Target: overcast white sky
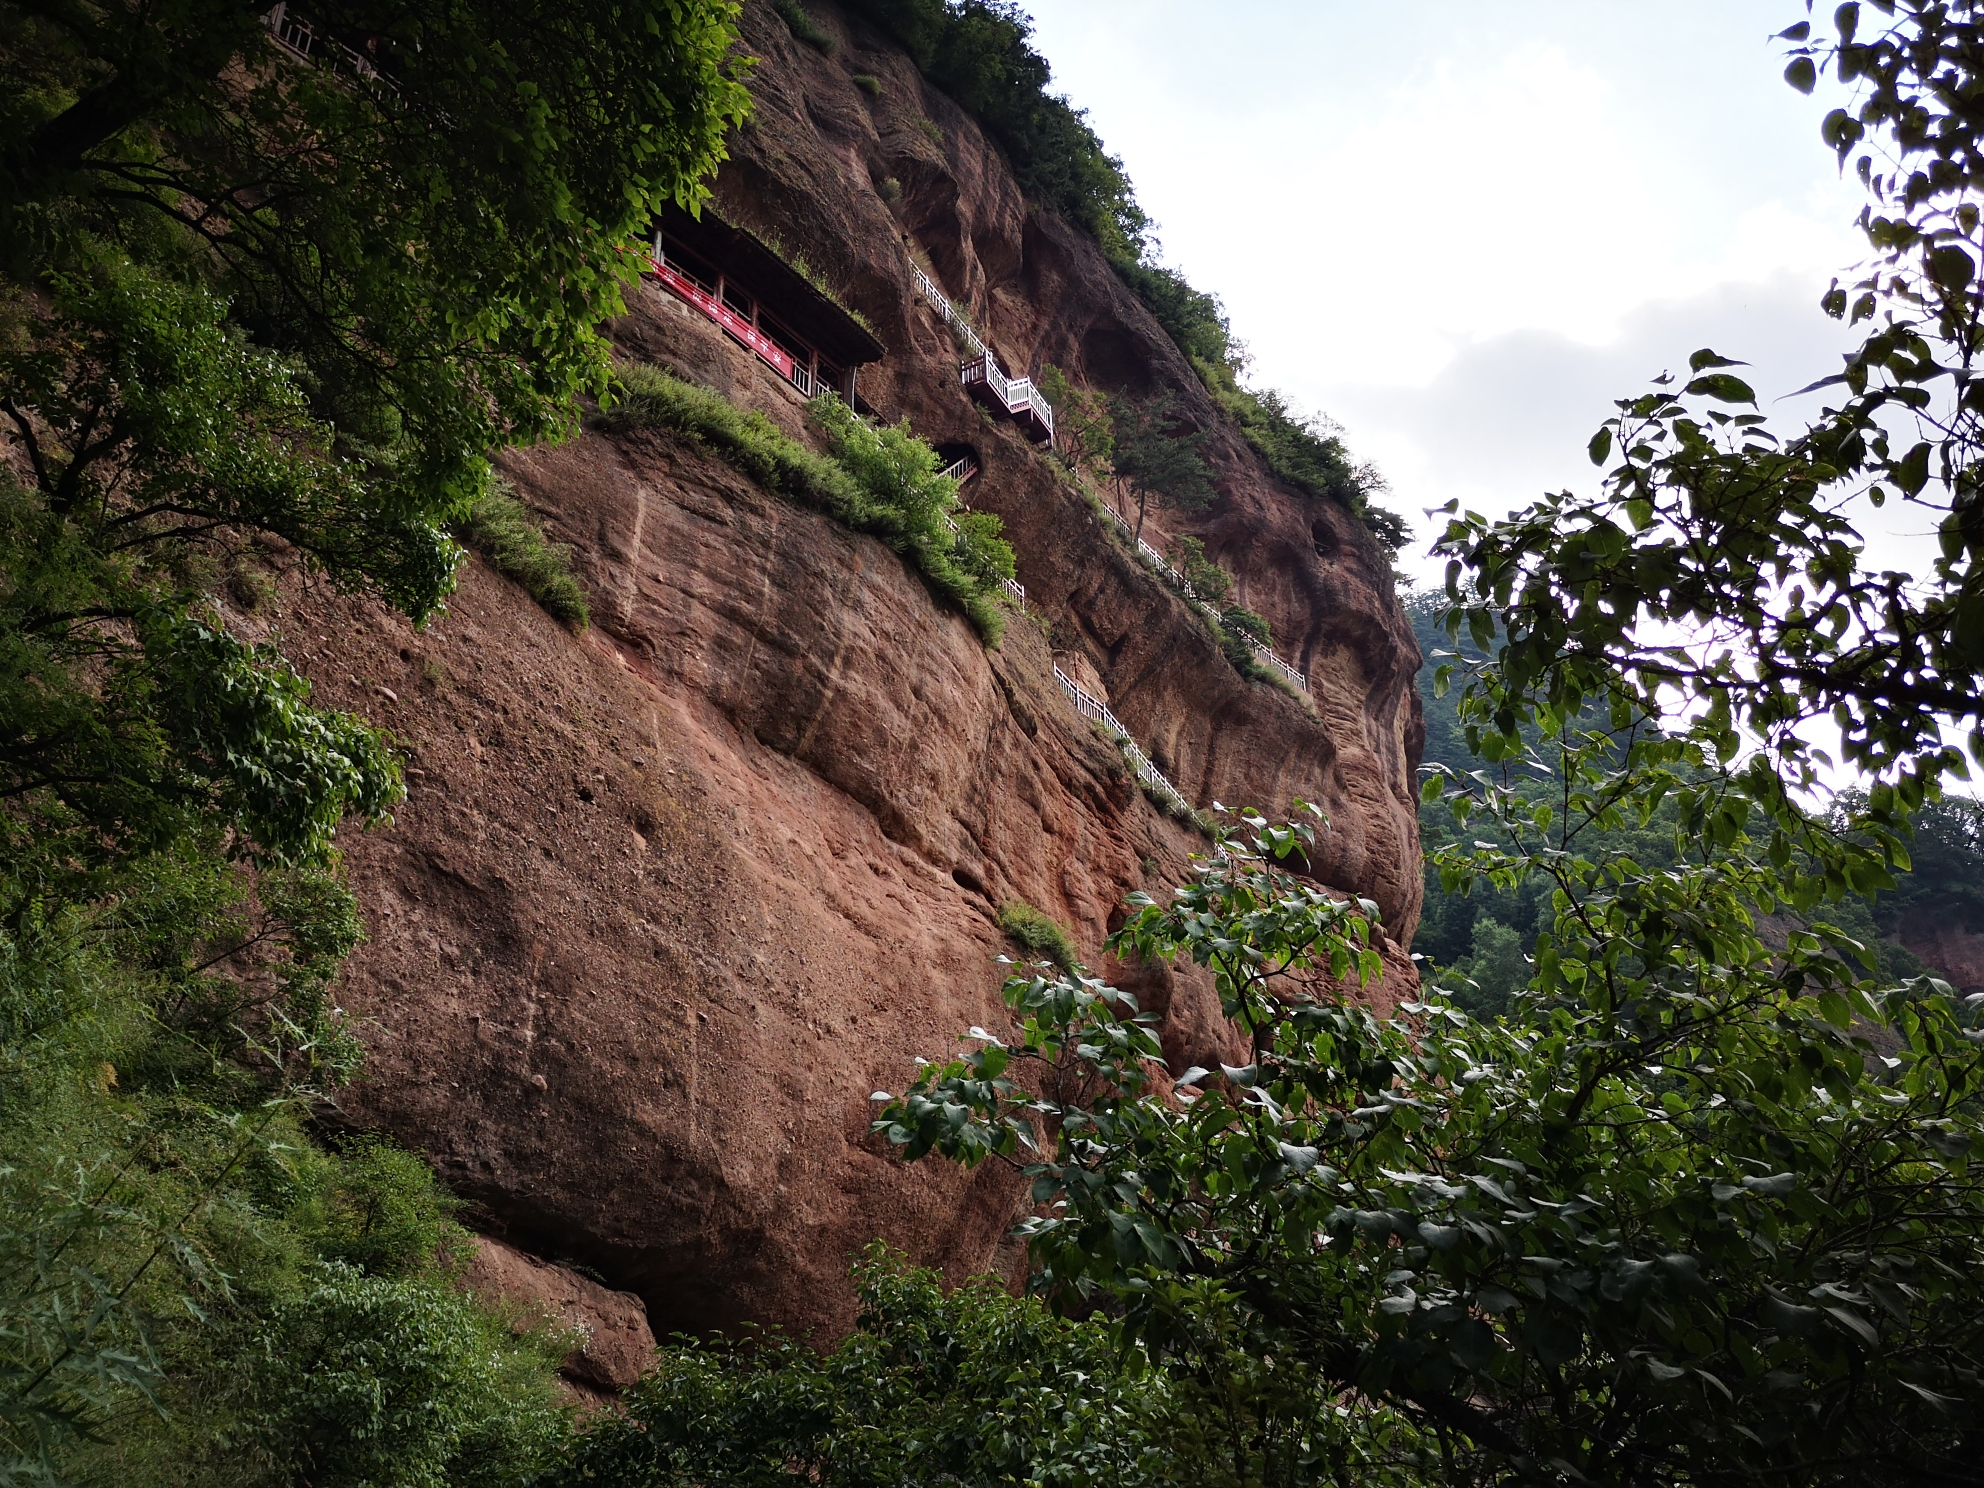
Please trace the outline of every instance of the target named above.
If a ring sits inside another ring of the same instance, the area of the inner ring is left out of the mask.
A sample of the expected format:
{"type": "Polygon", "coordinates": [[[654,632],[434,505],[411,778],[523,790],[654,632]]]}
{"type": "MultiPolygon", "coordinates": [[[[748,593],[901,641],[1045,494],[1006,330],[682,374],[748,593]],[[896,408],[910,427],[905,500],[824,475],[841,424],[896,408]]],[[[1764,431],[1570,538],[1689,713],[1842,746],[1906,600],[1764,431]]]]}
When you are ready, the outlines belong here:
{"type": "Polygon", "coordinates": [[[1776,31],[1805,16],[1799,0],[1385,0],[1027,0],[1057,82],[1125,163],[1171,262],[1221,297],[1254,357],[1253,378],[1339,420],[1354,454],[1377,461],[1393,483],[1391,503],[1426,533],[1422,509],[1453,498],[1496,513],[1547,488],[1591,484],[1584,446],[1612,405],[1704,344],[1749,362],[1767,413],[1774,397],[1836,370],[1845,335],[1816,308],[1828,281],[1860,260],[1858,185],[1840,179],[1816,129],[1827,104],[1788,89],[1776,31]]]}

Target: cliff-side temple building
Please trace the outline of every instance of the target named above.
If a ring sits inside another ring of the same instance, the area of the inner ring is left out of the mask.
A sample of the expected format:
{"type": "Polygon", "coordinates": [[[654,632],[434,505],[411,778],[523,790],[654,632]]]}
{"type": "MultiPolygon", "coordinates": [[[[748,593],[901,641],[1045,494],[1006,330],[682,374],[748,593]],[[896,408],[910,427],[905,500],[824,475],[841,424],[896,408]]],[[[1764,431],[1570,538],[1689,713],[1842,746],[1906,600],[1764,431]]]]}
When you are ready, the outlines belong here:
{"type": "Polygon", "coordinates": [[[859,412],[869,412],[856,387],[857,368],[881,360],[887,351],[871,332],[757,237],[722,221],[706,209],[699,218],[671,205],[656,222],[650,247],[654,273],[663,287],[706,316],[809,397],[834,391],[859,412]]]}

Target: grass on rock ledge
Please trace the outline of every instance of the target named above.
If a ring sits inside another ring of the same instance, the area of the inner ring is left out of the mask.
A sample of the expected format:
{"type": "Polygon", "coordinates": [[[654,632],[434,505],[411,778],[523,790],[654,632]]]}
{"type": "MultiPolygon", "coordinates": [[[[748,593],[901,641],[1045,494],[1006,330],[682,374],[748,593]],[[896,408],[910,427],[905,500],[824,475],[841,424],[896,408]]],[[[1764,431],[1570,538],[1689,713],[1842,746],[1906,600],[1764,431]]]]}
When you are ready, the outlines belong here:
{"type": "Polygon", "coordinates": [[[457,536],[498,570],[522,585],[549,614],[579,632],[589,626],[589,609],[584,589],[571,570],[571,546],[548,541],[532,515],[507,482],[498,478],[457,527],[457,536]]]}
{"type": "Polygon", "coordinates": [[[788,436],[761,413],[740,410],[723,397],[647,364],[630,363],[618,367],[615,396],[598,417],[608,430],[663,429],[703,446],[775,495],[825,513],[856,531],[875,536],[904,558],[936,594],[964,611],[987,645],[997,645],[1004,631],[1001,581],[1015,574],[1013,549],[1000,536],[1001,518],[959,508],[956,482],[943,475],[935,450],[911,433],[906,421],[892,428],[870,426],[834,395],[824,395],[808,405],[808,422],[825,437],[833,453],[823,456],[788,436]],[[954,536],[945,518],[960,528],[954,536]]]}

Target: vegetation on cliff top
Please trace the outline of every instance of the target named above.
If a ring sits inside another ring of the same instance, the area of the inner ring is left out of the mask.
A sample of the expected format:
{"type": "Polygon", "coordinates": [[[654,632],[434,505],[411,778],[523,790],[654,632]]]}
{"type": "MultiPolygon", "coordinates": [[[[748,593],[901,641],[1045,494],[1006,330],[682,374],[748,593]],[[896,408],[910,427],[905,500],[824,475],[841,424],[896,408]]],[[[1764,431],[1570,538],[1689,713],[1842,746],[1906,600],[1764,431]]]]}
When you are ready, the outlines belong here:
{"type": "Polygon", "coordinates": [[[0,1483],[518,1484],[569,1429],[550,1397],[554,1345],[518,1338],[456,1291],[450,1257],[459,1245],[423,1163],[378,1149],[322,1146],[310,1123],[357,1066],[358,1042],[330,987],[362,929],[334,847],[342,822],[380,820],[401,795],[390,741],[357,718],[318,706],[276,642],[245,640],[222,581],[257,601],[270,564],[296,564],[425,621],[447,598],[461,554],[447,526],[477,522],[496,450],[570,432],[578,398],[606,387],[604,320],[618,312],[642,229],[661,202],[693,205],[748,99],[734,75],[734,8],[720,0],[444,6],[312,4],[313,63],[280,51],[255,6],[205,0],[157,8],[0,4],[0,787],[0,1483]]]}
{"type": "Polygon", "coordinates": [[[893,428],[870,426],[830,393],[809,404],[808,421],[827,438],[833,454],[823,457],[782,432],[761,413],[742,411],[719,395],[646,364],[628,363],[619,368],[617,388],[598,418],[607,429],[663,428],[700,443],[775,495],[824,512],[857,531],[878,537],[906,560],[937,593],[963,609],[987,644],[996,645],[1003,634],[1002,582],[1015,574],[1014,551],[999,535],[1003,524],[996,515],[965,510],[958,503],[956,482],[944,475],[934,450],[910,432],[907,422],[893,428]]]}
{"type": "Polygon", "coordinates": [[[1387,551],[1395,552],[1410,536],[1404,520],[1375,504],[1385,485],[1374,467],[1351,460],[1335,427],[1323,418],[1303,418],[1281,394],[1242,385],[1248,357],[1217,297],[1193,287],[1180,272],[1158,262],[1153,225],[1139,205],[1120,159],[1108,154],[1082,111],[1048,90],[1051,66],[1031,45],[1032,22],[1015,0],[848,0],[849,7],[900,41],[927,77],[977,119],[1006,153],[1023,191],[1094,235],[1115,270],[1187,356],[1216,402],[1275,473],[1305,495],[1339,502],[1361,516],[1387,551]]]}

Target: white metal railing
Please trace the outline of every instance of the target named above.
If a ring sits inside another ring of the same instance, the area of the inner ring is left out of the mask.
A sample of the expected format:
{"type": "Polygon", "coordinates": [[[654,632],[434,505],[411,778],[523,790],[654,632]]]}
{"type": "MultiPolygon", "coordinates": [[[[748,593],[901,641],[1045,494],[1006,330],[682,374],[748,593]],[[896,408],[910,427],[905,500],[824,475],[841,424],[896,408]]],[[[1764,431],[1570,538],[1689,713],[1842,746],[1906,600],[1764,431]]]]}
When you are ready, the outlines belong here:
{"type": "Polygon", "coordinates": [[[1130,523],[1107,502],[1100,502],[1103,508],[1125,534],[1133,539],[1141,556],[1175,589],[1188,601],[1242,642],[1257,659],[1306,691],[1309,687],[1307,675],[1278,656],[1254,637],[1227,624],[1218,608],[1197,595],[1192,585],[1157,549],[1137,535],[1130,523]]]}
{"type": "Polygon", "coordinates": [[[1057,666],[1053,667],[1054,676],[1083,715],[1102,724],[1113,733],[1119,746],[1129,760],[1138,779],[1181,809],[1188,812],[1194,809],[1189,801],[1175,788],[1142,750],[1109,708],[1084,690],[1057,666]]]}
{"type": "Polygon", "coordinates": [[[975,360],[964,369],[967,382],[980,377],[999,397],[1009,413],[1031,412],[1046,431],[1050,444],[1054,435],[1054,419],[1052,407],[1030,378],[1008,378],[998,366],[996,357],[968,321],[951,303],[927,273],[912,260],[910,265],[913,281],[918,289],[973,352],[975,360]]]}
{"type": "Polygon", "coordinates": [[[1054,431],[1052,406],[1030,378],[1012,378],[1005,374],[990,351],[986,351],[975,361],[967,364],[960,370],[966,385],[983,383],[995,395],[1006,412],[1014,415],[1030,411],[1045,430],[1051,443],[1054,431]]]}
{"type": "Polygon", "coordinates": [[[277,45],[299,61],[314,66],[320,61],[349,72],[368,82],[378,82],[398,94],[398,85],[361,53],[333,39],[318,36],[309,22],[289,12],[287,0],[280,1],[262,16],[262,22],[277,45]]]}
{"type": "Polygon", "coordinates": [[[979,467],[975,461],[969,457],[964,457],[945,467],[941,474],[961,484],[978,474],[979,467]]]}
{"type": "Polygon", "coordinates": [[[959,314],[930,277],[913,260],[910,265],[914,282],[919,290],[978,356],[988,355],[988,349],[969,322],[959,314]]]}

